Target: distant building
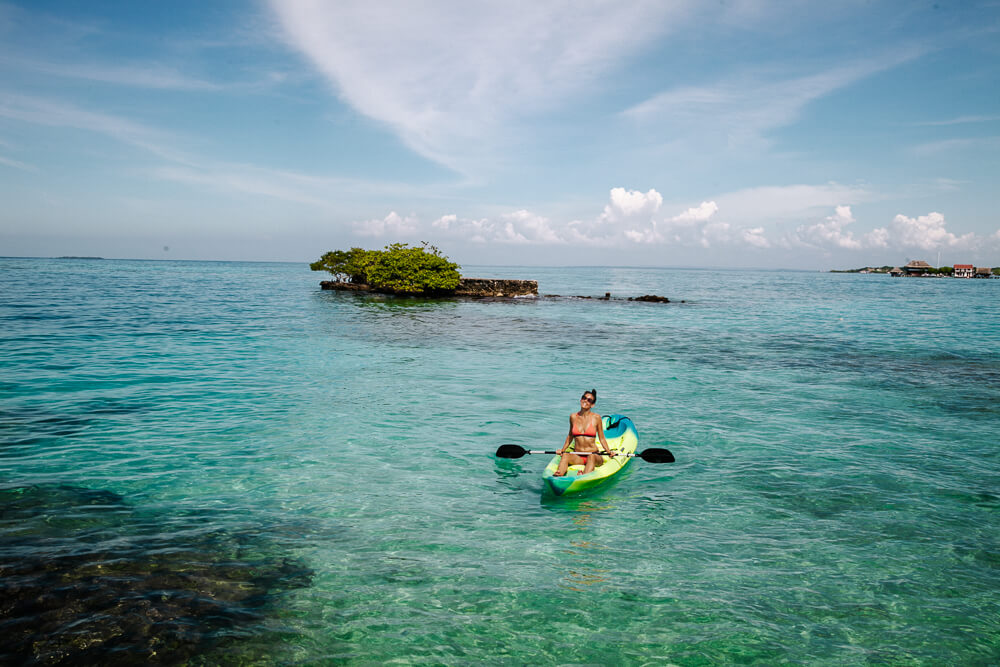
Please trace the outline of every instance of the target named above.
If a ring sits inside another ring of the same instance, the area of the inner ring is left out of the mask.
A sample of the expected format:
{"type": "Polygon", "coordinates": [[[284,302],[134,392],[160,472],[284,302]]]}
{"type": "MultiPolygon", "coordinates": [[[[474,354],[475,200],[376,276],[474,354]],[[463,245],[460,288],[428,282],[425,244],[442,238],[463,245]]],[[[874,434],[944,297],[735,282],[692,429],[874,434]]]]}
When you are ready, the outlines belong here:
{"type": "Polygon", "coordinates": [[[954,267],[954,271],[953,276],[956,278],[973,278],[975,271],[973,264],[956,264],[954,267]]]}
{"type": "Polygon", "coordinates": [[[932,268],[926,261],[920,260],[912,260],[903,267],[903,270],[907,276],[923,276],[930,275],[930,271],[932,268]]]}
{"type": "Polygon", "coordinates": [[[898,267],[895,267],[891,269],[890,268],[889,273],[891,277],[900,277],[904,275],[904,270],[898,267]]]}
{"type": "Polygon", "coordinates": [[[977,267],[975,271],[974,278],[984,278],[988,279],[992,277],[992,269],[989,267],[977,267]]]}

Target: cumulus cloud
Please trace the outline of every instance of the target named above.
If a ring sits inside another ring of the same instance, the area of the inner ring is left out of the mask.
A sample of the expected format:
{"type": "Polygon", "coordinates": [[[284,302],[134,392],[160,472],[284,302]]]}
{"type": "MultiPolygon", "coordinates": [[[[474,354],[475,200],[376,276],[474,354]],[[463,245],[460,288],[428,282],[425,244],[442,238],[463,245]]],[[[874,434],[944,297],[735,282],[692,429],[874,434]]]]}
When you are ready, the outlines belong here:
{"type": "Polygon", "coordinates": [[[811,225],[804,225],[797,228],[796,233],[797,239],[804,244],[823,247],[828,246],[849,249],[861,249],[863,246],[861,241],[855,238],[852,232],[844,229],[855,221],[850,206],[836,206],[835,214],[826,218],[821,222],[811,225]]]}
{"type": "Polygon", "coordinates": [[[679,224],[705,222],[711,218],[719,209],[718,204],[713,201],[703,201],[698,207],[690,208],[678,215],[672,218],[671,222],[679,224]]]}
{"type": "Polygon", "coordinates": [[[756,228],[745,229],[741,230],[741,237],[744,242],[754,247],[763,248],[767,248],[771,247],[771,243],[764,237],[764,227],[754,227],[756,228]]]}
{"type": "Polygon", "coordinates": [[[520,210],[500,215],[496,219],[484,218],[461,218],[454,214],[448,214],[431,222],[431,229],[447,234],[451,237],[478,243],[545,244],[560,244],[566,242],[566,238],[554,229],[549,219],[526,210],[520,210]]]}
{"type": "Polygon", "coordinates": [[[610,202],[605,207],[603,216],[607,220],[612,222],[630,218],[651,216],[658,211],[663,201],[662,197],[656,190],[652,189],[645,193],[619,187],[610,190],[610,202]]]}
{"type": "Polygon", "coordinates": [[[819,222],[797,227],[789,245],[831,249],[861,250],[866,249],[901,249],[913,248],[927,251],[948,247],[971,247],[976,235],[971,233],[960,236],[947,231],[945,218],[942,214],[935,212],[913,218],[900,214],[887,226],[879,227],[857,237],[847,227],[855,222],[850,206],[842,205],[836,207],[834,214],[819,222]]]}
{"type": "Polygon", "coordinates": [[[926,215],[911,218],[901,214],[895,216],[886,233],[894,242],[903,247],[910,247],[925,250],[932,250],[944,247],[970,247],[975,237],[972,233],[959,236],[947,231],[945,227],[946,223],[943,214],[936,212],[932,212],[926,215]]]}
{"type": "Polygon", "coordinates": [[[361,236],[368,236],[379,237],[383,236],[398,237],[412,237],[419,229],[419,220],[414,216],[403,217],[393,211],[381,219],[375,219],[354,223],[354,231],[361,236]]]}
{"type": "Polygon", "coordinates": [[[743,245],[759,248],[771,248],[771,243],[765,236],[765,230],[763,226],[747,227],[737,225],[727,221],[717,221],[713,218],[721,209],[715,201],[703,201],[699,206],[689,208],[674,216],[659,220],[654,218],[641,225],[634,225],[623,232],[623,237],[631,242],[639,244],[667,244],[681,246],[699,246],[705,248],[721,245],[743,245]]]}
{"type": "Polygon", "coordinates": [[[744,222],[750,224],[768,222],[777,220],[798,221],[809,219],[838,206],[858,204],[875,200],[879,197],[864,185],[848,185],[831,182],[824,184],[796,184],[784,186],[766,186],[744,189],[724,194],[716,199],[720,208],[730,212],[744,222]]]}
{"type": "MultiPolygon", "coordinates": [[[[468,218],[453,214],[444,215],[425,225],[415,216],[402,217],[393,212],[384,218],[355,223],[354,230],[362,235],[411,238],[428,233],[473,243],[499,243],[519,245],[556,245],[569,244],[592,247],[627,247],[631,244],[710,248],[727,246],[760,249],[779,247],[805,247],[823,250],[918,249],[928,251],[944,247],[971,248],[977,237],[973,234],[957,235],[947,230],[944,215],[934,212],[914,218],[899,214],[888,225],[857,234],[849,228],[857,222],[850,204],[836,205],[832,213],[816,222],[799,225],[791,234],[769,238],[768,227],[762,224],[751,225],[731,218],[717,219],[724,207],[711,199],[668,216],[662,216],[663,197],[653,188],[645,192],[618,187],[610,190],[608,201],[601,212],[592,217],[559,222],[525,209],[482,218],[468,218]]],[[[1000,243],[1000,229],[988,239],[1000,243]]]]}

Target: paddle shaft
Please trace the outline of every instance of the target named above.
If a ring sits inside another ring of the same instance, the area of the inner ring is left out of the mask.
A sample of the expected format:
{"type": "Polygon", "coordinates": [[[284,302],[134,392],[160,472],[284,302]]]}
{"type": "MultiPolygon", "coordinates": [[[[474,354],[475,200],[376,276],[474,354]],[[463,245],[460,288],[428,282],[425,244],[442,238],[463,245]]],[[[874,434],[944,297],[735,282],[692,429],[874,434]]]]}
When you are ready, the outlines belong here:
{"type": "MultiPolygon", "coordinates": [[[[665,449],[652,448],[636,453],[614,453],[613,456],[607,452],[562,452],[575,454],[579,456],[595,455],[612,457],[638,458],[651,463],[672,463],[675,459],[671,452],[665,449]]],[[[498,449],[495,455],[501,458],[519,458],[528,454],[560,454],[555,450],[528,450],[518,445],[512,444],[503,444],[498,449]]]]}
{"type": "MultiPolygon", "coordinates": [[[[567,451],[566,453],[574,454],[580,456],[585,456],[595,454],[605,456],[612,456],[607,452],[585,452],[567,451]]],[[[551,454],[555,455],[560,453],[553,450],[526,450],[525,453],[530,454],[551,454]]],[[[612,455],[615,457],[637,457],[639,454],[628,454],[616,452],[612,455]]]]}

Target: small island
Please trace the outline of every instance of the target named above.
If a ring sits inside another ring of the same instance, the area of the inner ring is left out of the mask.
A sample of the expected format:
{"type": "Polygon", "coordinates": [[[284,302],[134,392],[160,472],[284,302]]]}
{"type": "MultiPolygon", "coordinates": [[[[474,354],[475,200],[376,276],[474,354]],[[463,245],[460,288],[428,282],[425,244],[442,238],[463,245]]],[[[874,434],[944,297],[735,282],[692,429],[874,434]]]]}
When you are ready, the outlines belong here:
{"type": "Polygon", "coordinates": [[[538,283],[532,280],[465,278],[458,273],[459,266],[442,255],[437,247],[424,242],[420,248],[401,243],[390,244],[382,250],[367,250],[360,248],[327,252],[317,261],[309,265],[313,271],[326,271],[334,275],[334,280],[320,281],[321,288],[325,290],[353,291],[416,296],[454,296],[484,298],[508,298],[538,295],[538,283]]]}
{"type": "MultiPolygon", "coordinates": [[[[329,251],[309,266],[312,271],[326,271],[332,274],[334,279],[319,282],[322,290],[376,293],[409,296],[492,298],[538,297],[538,282],[534,280],[469,278],[459,275],[459,265],[449,260],[433,245],[423,242],[421,247],[412,247],[404,243],[393,243],[380,250],[368,250],[356,247],[349,250],[329,251]]],[[[596,299],[606,301],[618,300],[667,304],[672,303],[668,297],[650,294],[629,298],[612,297],[610,293],[596,299]]],[[[567,298],[594,299],[591,295],[567,298]]],[[[561,298],[560,295],[544,295],[553,298],[561,298]]]]}
{"type": "Polygon", "coordinates": [[[879,267],[864,267],[855,269],[839,270],[831,270],[832,273],[886,274],[895,277],[943,277],[966,278],[1000,278],[1000,267],[977,267],[972,264],[956,264],[952,266],[934,267],[922,260],[913,260],[900,267],[892,267],[887,265],[879,267]]]}

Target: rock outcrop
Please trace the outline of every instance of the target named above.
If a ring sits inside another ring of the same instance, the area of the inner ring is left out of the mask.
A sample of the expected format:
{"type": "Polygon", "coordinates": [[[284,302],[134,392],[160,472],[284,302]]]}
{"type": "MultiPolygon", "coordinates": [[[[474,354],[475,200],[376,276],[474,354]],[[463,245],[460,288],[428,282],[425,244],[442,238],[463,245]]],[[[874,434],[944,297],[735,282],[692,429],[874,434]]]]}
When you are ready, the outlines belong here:
{"type": "MultiPolygon", "coordinates": [[[[537,295],[538,291],[537,281],[529,280],[462,278],[456,290],[438,293],[433,295],[447,296],[451,295],[464,297],[485,298],[506,298],[537,295]]],[[[320,285],[323,290],[330,290],[364,292],[385,292],[385,290],[375,289],[366,284],[361,284],[332,281],[321,281],[320,285]]]]}
{"type": "Polygon", "coordinates": [[[479,297],[510,297],[538,295],[538,283],[534,280],[484,279],[463,277],[455,292],[456,296],[479,297]]]}

